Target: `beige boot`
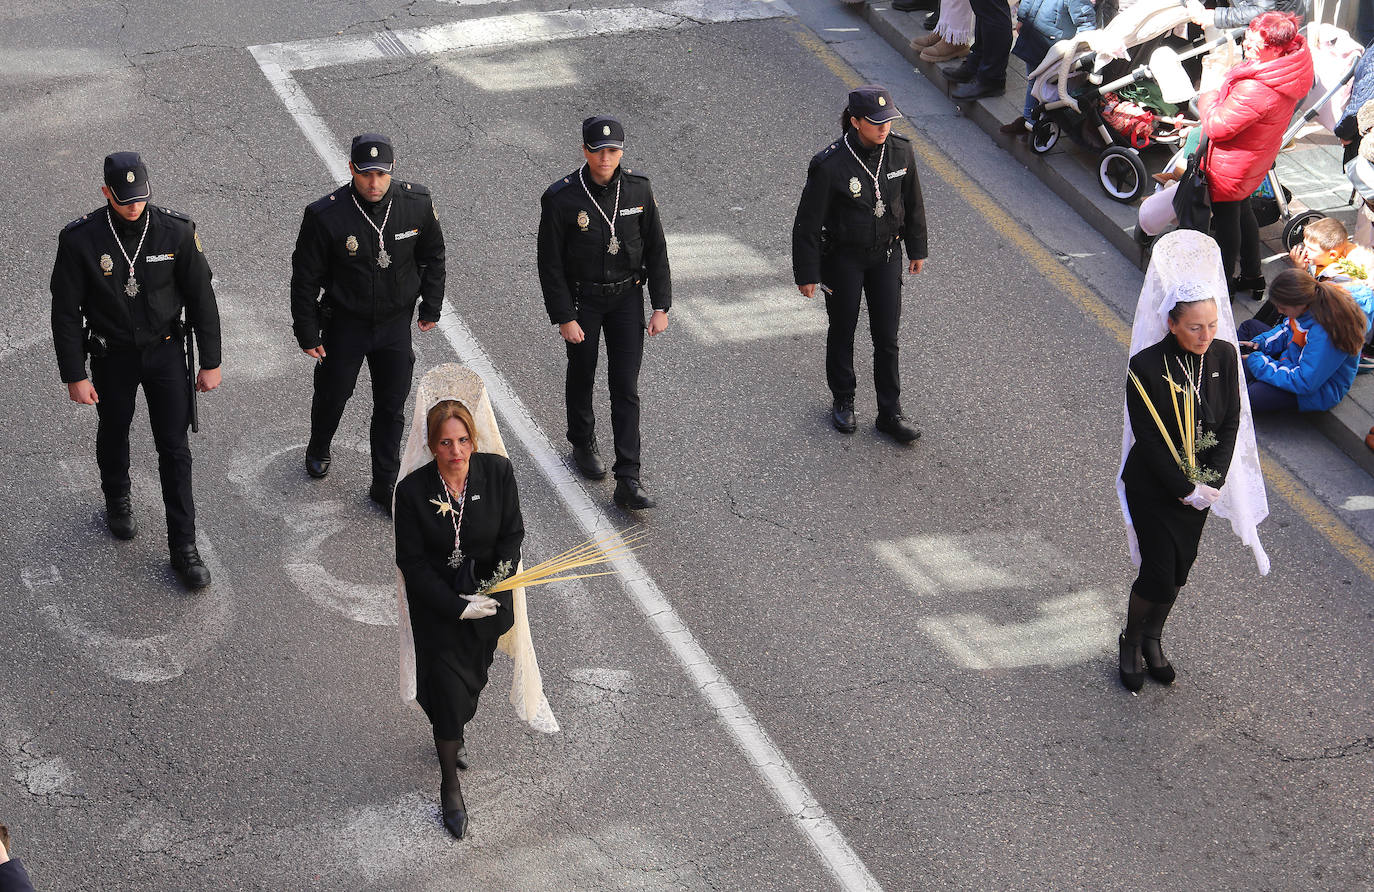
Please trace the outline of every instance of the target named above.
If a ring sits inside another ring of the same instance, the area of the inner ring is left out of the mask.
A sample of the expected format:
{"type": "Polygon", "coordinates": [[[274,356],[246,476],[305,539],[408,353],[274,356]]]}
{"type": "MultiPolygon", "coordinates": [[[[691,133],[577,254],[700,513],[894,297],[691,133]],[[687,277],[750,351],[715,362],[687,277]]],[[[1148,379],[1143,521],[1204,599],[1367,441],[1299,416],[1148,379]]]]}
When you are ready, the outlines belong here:
{"type": "Polygon", "coordinates": [[[939,63],[961,58],[969,54],[971,47],[965,44],[952,44],[941,38],[938,42],[922,51],[919,57],[925,61],[939,63]]]}
{"type": "Polygon", "coordinates": [[[931,31],[913,38],[910,42],[911,49],[923,50],[937,43],[942,39],[937,31],[931,31]]]}

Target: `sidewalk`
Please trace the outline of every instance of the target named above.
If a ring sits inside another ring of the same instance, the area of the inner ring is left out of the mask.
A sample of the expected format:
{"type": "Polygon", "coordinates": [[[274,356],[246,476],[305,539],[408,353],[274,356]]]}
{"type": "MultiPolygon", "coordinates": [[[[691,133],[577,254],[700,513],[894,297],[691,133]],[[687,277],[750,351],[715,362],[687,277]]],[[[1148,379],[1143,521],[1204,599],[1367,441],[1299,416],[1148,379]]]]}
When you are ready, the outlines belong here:
{"type": "MultiPolygon", "coordinates": [[[[999,127],[1019,117],[1026,86],[1025,65],[1013,56],[1007,72],[1007,87],[1004,96],[975,101],[959,110],[1067,203],[1131,261],[1141,263],[1141,250],[1135,239],[1136,205],[1127,205],[1108,198],[1097,180],[1097,153],[1083,148],[1064,136],[1050,153],[1039,155],[1029,150],[1026,139],[1001,133],[999,127]]],[[[1353,231],[1354,210],[1349,204],[1350,193],[1341,170],[1341,145],[1333,135],[1314,126],[1303,130],[1294,146],[1278,156],[1279,179],[1293,194],[1292,213],[1312,208],[1342,220],[1353,231]]],[[[1374,476],[1374,454],[1364,443],[1374,424],[1374,374],[1357,378],[1348,396],[1333,410],[1309,415],[1312,424],[1366,471],[1374,476]]],[[[936,64],[922,61],[910,45],[911,38],[928,33],[922,25],[929,11],[907,13],[891,10],[886,2],[867,2],[852,8],[861,14],[881,37],[901,53],[931,83],[948,94],[950,86],[936,64]]],[[[1265,274],[1270,278],[1286,266],[1281,221],[1261,231],[1266,257],[1265,274]]],[[[1247,298],[1238,298],[1233,305],[1238,322],[1252,314],[1257,305],[1247,298]]],[[[1159,167],[1147,157],[1147,167],[1152,173],[1159,167]]]]}

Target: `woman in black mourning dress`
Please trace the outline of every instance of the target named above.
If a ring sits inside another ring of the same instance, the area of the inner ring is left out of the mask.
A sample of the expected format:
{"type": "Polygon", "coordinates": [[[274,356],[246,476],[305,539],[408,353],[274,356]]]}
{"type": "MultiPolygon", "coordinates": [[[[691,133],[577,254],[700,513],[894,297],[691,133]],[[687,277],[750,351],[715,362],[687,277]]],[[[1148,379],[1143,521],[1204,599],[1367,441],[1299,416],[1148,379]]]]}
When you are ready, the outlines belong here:
{"type": "Polygon", "coordinates": [[[435,459],[408,474],[396,488],[394,505],[396,561],[403,578],[414,641],[417,700],[431,721],[441,768],[440,800],[445,827],[461,840],[469,822],[456,770],[467,767],[463,733],[475,712],[499,638],[514,625],[511,592],[487,596],[482,588],[509,575],[519,563],[525,530],[510,460],[499,454],[475,452],[477,428],[466,405],[453,399],[437,402],[425,415],[428,446],[435,459]]]}

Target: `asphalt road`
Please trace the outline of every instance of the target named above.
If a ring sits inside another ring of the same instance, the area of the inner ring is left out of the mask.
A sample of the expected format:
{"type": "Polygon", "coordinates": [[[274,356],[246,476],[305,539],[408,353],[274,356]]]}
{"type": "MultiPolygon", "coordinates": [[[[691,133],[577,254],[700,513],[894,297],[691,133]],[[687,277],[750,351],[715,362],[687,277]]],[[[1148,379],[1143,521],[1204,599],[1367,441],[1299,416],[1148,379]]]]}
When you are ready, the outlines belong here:
{"type": "Polygon", "coordinates": [[[1369,548],[1374,482],[1297,424],[1263,425],[1261,438],[1286,475],[1261,532],[1276,570],[1265,578],[1223,524],[1213,523],[1169,631],[1179,683],[1129,696],[1116,684],[1114,636],[1132,576],[1112,484],[1119,459],[1123,349],[1111,330],[1132,310],[1141,277],[844,10],[827,4],[657,3],[618,11],[529,0],[506,3],[118,4],[19,0],[0,12],[0,153],[8,167],[0,262],[10,286],[0,313],[0,498],[8,508],[0,557],[0,815],[40,889],[514,889],[1373,888],[1374,592],[1369,548]],[[291,339],[286,282],[301,209],[336,183],[316,148],[380,129],[397,143],[398,177],[428,184],[444,221],[450,264],[445,330],[416,337],[417,371],[455,359],[489,362],[526,513],[527,557],[547,557],[584,538],[584,526],[632,524],[610,501],[611,485],[574,481],[563,466],[562,349],[543,312],[532,260],[540,192],[579,163],[578,122],[598,110],[620,115],[630,138],[625,164],[652,177],[669,237],[677,298],[667,333],[650,341],[643,374],[645,483],[662,506],[646,515],[641,578],[601,578],[531,593],[531,622],[560,735],[530,731],[505,706],[510,665],[501,656],[469,737],[471,838],[454,843],[437,824],[437,772],[424,716],[397,701],[392,549],[387,519],[367,501],[367,378],[345,417],[327,481],[302,474],[311,368],[291,339]],[[136,541],[117,543],[106,534],[93,454],[94,412],[66,401],[47,336],[47,280],[60,226],[100,204],[99,160],[121,148],[145,153],[159,203],[195,217],[213,267],[226,331],[223,389],[201,400],[202,433],[192,436],[202,548],[216,581],[197,595],[180,590],[166,564],[155,458],[143,414],[134,423],[136,541]],[[790,285],[789,230],[808,157],[831,140],[848,81],[889,83],[916,134],[932,234],[927,273],[906,279],[902,350],[906,408],[926,432],[910,450],[878,436],[861,322],[859,432],[847,438],[828,428],[821,312],[790,285]],[[316,124],[304,131],[258,61],[287,60],[289,101],[308,100],[316,124]],[[688,631],[719,681],[701,692],[678,646],[688,631]],[[757,729],[791,769],[782,776],[739,742],[757,729]],[[680,629],[642,611],[645,591],[662,593],[680,629]],[[802,790],[815,798],[804,812],[778,798],[802,790]],[[753,724],[718,706],[736,695],[753,724]]]}

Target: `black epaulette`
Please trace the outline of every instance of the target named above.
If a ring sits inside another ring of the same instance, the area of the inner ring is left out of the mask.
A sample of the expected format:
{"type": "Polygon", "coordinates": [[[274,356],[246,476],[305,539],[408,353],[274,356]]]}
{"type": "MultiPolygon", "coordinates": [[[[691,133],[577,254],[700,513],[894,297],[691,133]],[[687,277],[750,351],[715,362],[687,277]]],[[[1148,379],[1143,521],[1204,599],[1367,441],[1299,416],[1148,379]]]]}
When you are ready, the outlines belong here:
{"type": "Polygon", "coordinates": [[[838,149],[841,143],[838,139],[814,155],[811,161],[812,166],[822,162],[838,149]]]}
{"type": "Polygon", "coordinates": [[[186,215],[178,211],[160,206],[156,206],[158,211],[169,216],[192,224],[194,222],[186,215]]]}
{"type": "Polygon", "coordinates": [[[627,168],[622,168],[622,174],[635,179],[642,180],[648,182],[648,177],[643,173],[627,168]]]}
{"type": "Polygon", "coordinates": [[[63,227],[63,232],[73,230],[101,217],[101,208],[91,212],[71,221],[63,227]]]}
{"type": "Polygon", "coordinates": [[[889,139],[894,138],[903,142],[907,143],[911,142],[910,138],[903,135],[893,130],[889,134],[889,139]]]}
{"type": "Polygon", "coordinates": [[[307,210],[316,213],[322,213],[328,210],[330,207],[338,205],[340,201],[344,201],[348,196],[349,185],[345,184],[334,191],[307,206],[307,210]]]}
{"type": "Polygon", "coordinates": [[[554,181],[545,191],[544,196],[550,196],[556,194],[569,185],[577,178],[575,173],[554,181]]]}
{"type": "Polygon", "coordinates": [[[399,184],[403,193],[408,194],[416,194],[426,196],[431,194],[430,189],[426,186],[421,184],[409,182],[403,182],[399,184]]]}

